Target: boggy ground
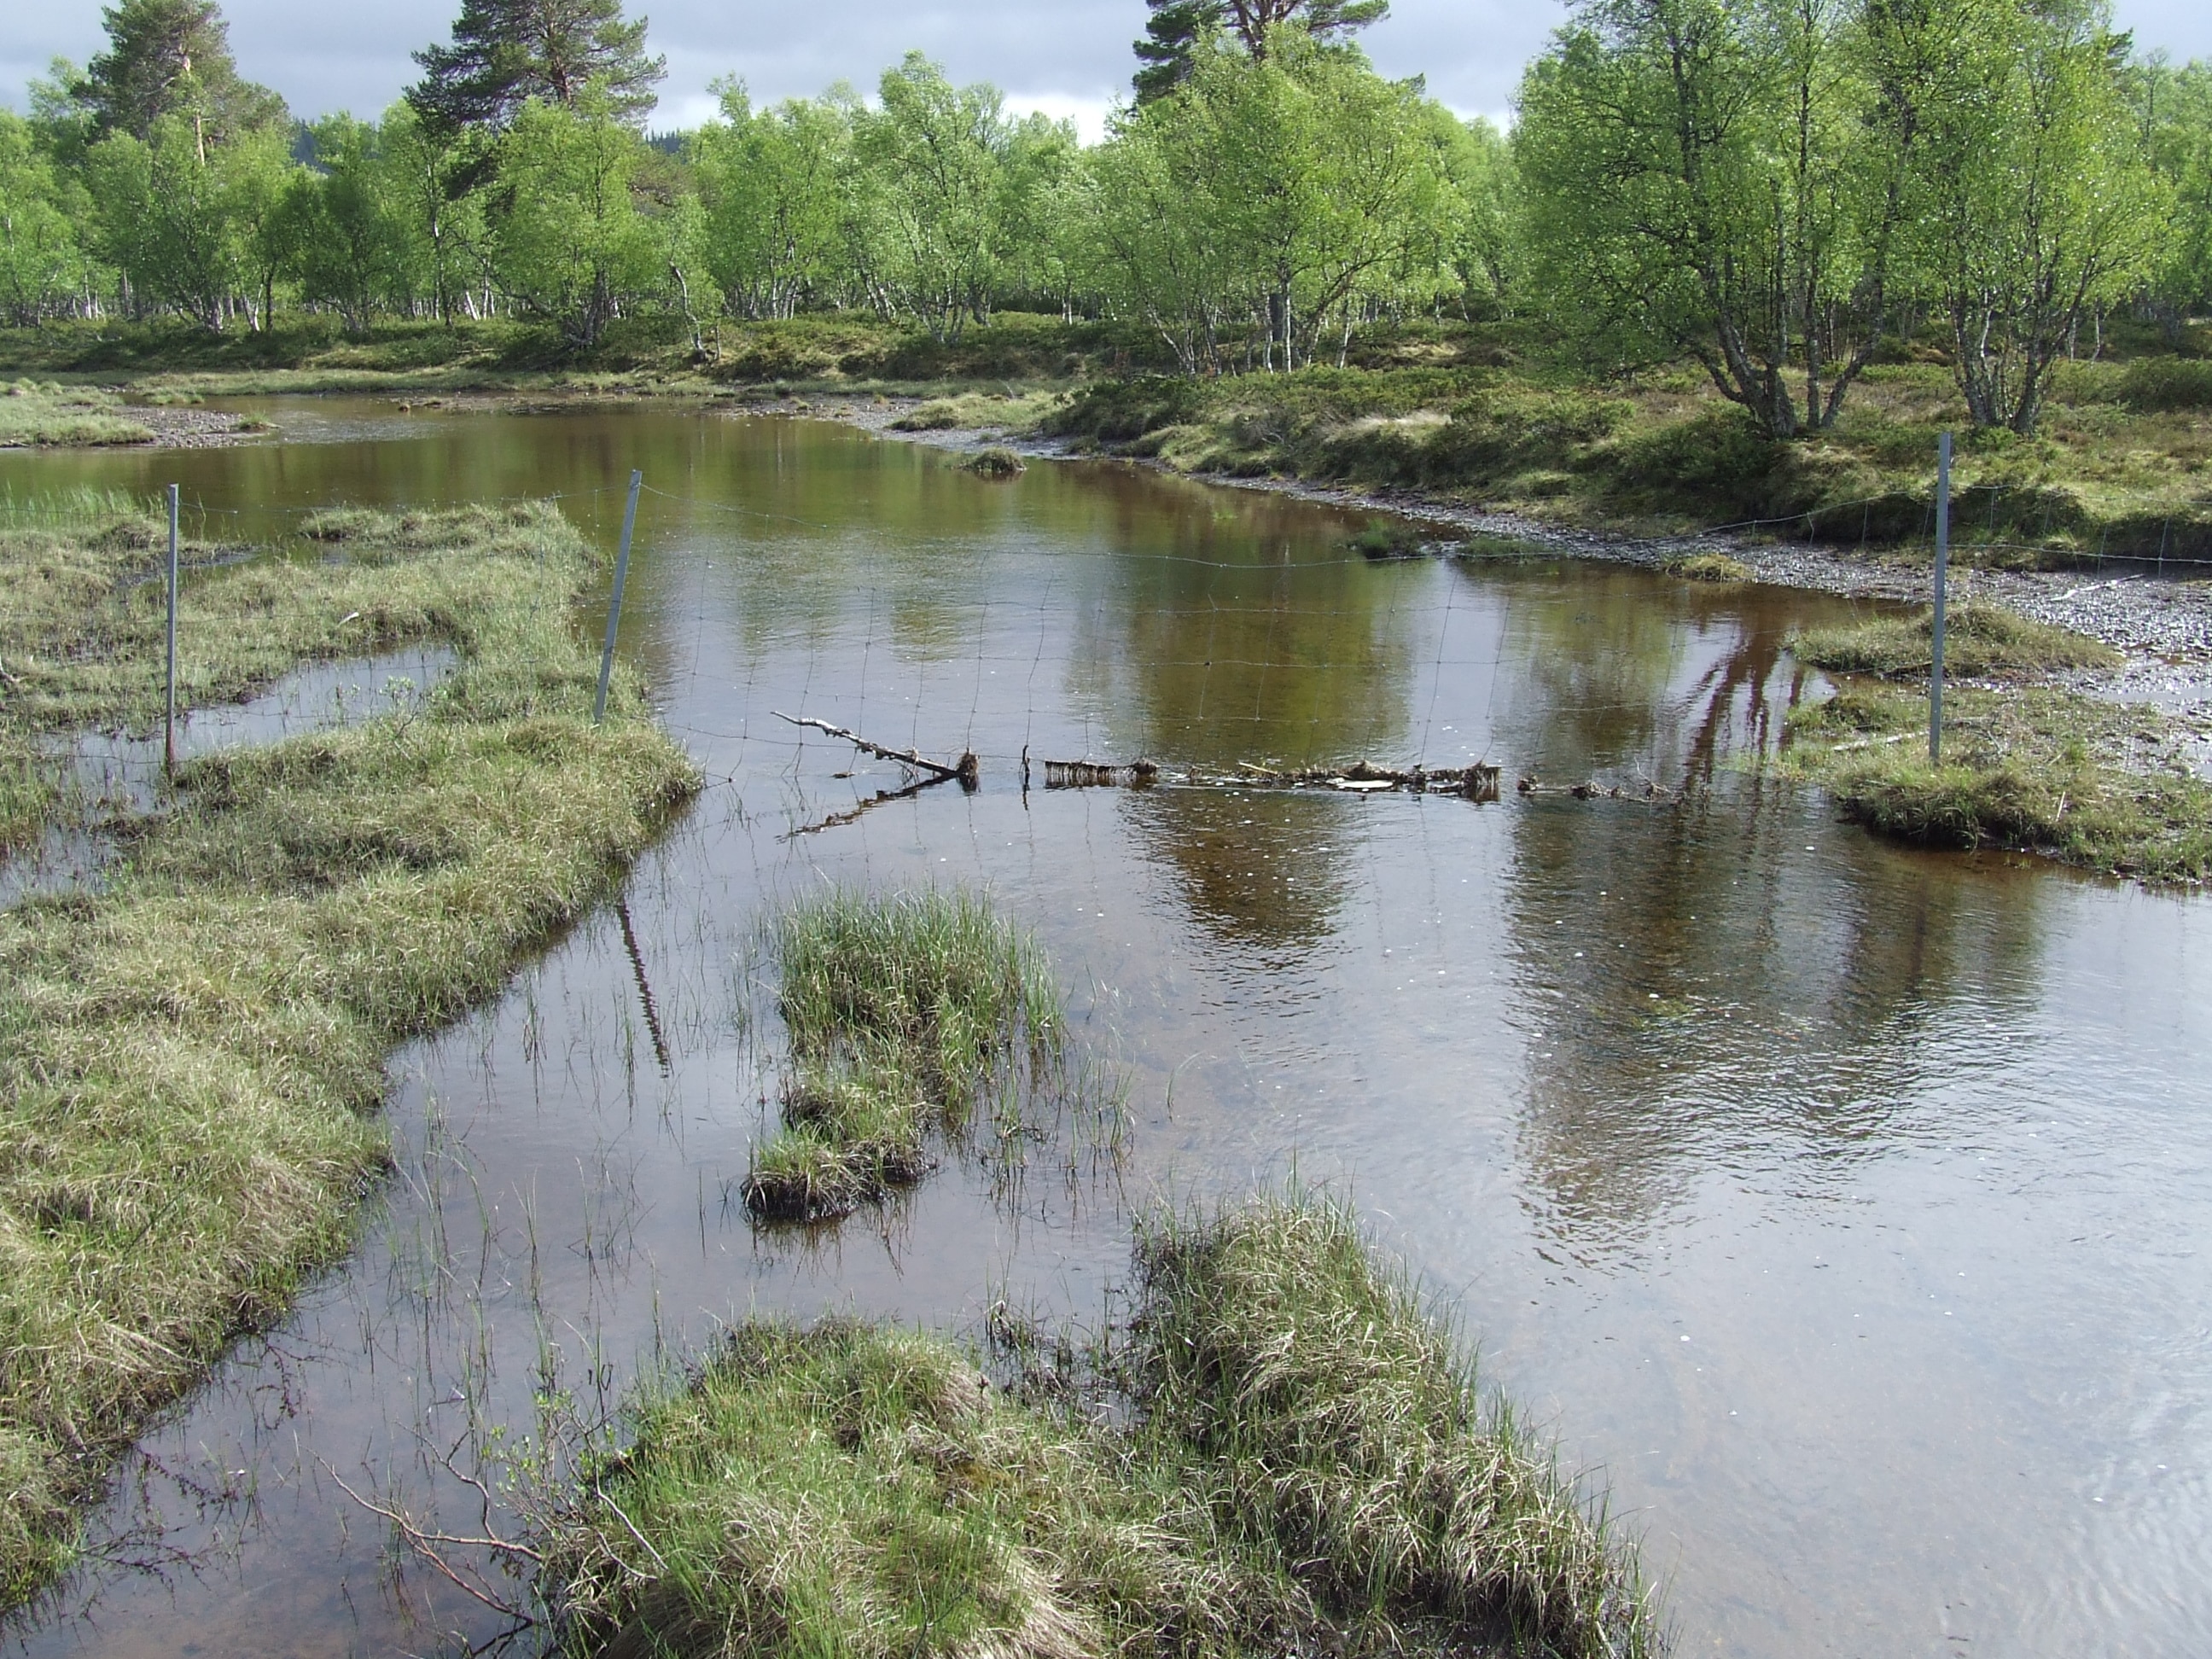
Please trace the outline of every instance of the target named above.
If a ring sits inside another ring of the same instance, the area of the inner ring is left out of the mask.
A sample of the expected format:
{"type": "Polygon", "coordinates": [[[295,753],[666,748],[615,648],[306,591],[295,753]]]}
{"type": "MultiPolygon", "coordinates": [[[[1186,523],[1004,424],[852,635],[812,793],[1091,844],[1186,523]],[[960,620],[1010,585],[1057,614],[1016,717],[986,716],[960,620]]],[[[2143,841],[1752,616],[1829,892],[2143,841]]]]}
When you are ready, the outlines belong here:
{"type": "Polygon", "coordinates": [[[611,1656],[1027,1656],[1030,1659],[1300,1653],[1647,1655],[1665,1646],[1657,1606],[1626,1546],[1498,1402],[1486,1402],[1449,1330],[1428,1318],[1402,1273],[1371,1252],[1346,1208],[1296,1194],[1258,1199],[1203,1217],[1156,1212],[1139,1225],[1127,1323],[1085,1346],[999,1316],[1000,1387],[958,1346],[935,1336],[843,1319],[805,1328],[758,1319],[738,1327],[680,1388],[642,1403],[633,1442],[543,1517],[541,1589],[566,1652],[611,1656]]]}
{"type": "MultiPolygon", "coordinates": [[[[570,621],[598,556],[550,507],[397,516],[349,512],[310,522],[328,558],[308,567],[246,567],[203,589],[193,636],[213,650],[208,686],[245,684],[289,657],[428,635],[452,641],[463,665],[417,707],[352,730],[206,757],[182,770],[168,811],[118,826],[129,851],[102,891],[22,902],[0,914],[0,1606],[24,1599],[68,1563],[76,1506],[97,1495],[112,1457],[159,1406],[191,1385],[236,1333],[279,1313],[308,1271],[343,1252],[357,1200],[383,1164],[385,1138],[374,1121],[388,1050],[497,988],[516,958],[583,911],[698,786],[679,749],[641,720],[642,693],[625,675],[607,725],[588,720],[597,665],[570,621]],[[266,580],[267,617],[238,602],[266,580]]],[[[143,601],[114,586],[115,571],[147,557],[143,521],[125,516],[111,540],[45,532],[9,541],[11,618],[24,569],[38,574],[38,623],[92,644],[24,664],[33,720],[97,717],[143,708],[143,601]]]]}

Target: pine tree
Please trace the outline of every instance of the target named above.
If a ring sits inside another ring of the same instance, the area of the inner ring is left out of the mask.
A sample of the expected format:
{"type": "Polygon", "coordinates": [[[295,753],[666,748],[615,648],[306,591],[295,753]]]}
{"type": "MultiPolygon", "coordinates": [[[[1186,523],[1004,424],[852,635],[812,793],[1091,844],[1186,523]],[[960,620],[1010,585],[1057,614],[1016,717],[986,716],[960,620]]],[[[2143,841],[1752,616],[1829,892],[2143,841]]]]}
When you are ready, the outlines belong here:
{"type": "Polygon", "coordinates": [[[1335,41],[1388,16],[1389,0],[1146,0],[1150,9],[1146,38],[1134,43],[1134,51],[1143,64],[1133,81],[1139,102],[1147,102],[1173,91],[1189,74],[1192,51],[1200,37],[1210,28],[1231,32],[1255,58],[1265,58],[1267,31],[1277,25],[1295,21],[1317,40],[1335,41]]]}
{"type": "Polygon", "coordinates": [[[657,100],[653,88],[665,75],[665,58],[644,55],[647,20],[624,21],[620,0],[464,0],[447,46],[432,46],[413,54],[426,76],[405,94],[418,115],[433,128],[504,127],[530,97],[571,106],[591,82],[600,82],[613,112],[626,121],[640,122],[657,100]]]}
{"type": "Polygon", "coordinates": [[[195,121],[201,149],[240,132],[258,129],[284,118],[284,106],[277,94],[240,77],[228,45],[227,27],[216,0],[125,0],[102,12],[111,48],[89,64],[84,75],[68,88],[72,100],[92,113],[95,132],[123,131],[146,140],[158,118],[171,114],[189,115],[195,121]]]}

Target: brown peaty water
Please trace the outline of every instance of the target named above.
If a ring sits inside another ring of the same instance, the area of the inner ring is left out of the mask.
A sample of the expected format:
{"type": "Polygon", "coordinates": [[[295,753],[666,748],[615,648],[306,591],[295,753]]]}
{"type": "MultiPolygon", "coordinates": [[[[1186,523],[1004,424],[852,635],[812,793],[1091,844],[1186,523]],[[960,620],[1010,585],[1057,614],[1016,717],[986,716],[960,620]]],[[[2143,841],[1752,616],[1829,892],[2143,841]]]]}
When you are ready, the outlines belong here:
{"type": "Polygon", "coordinates": [[[1130,1204],[1241,1192],[1297,1174],[1341,1185],[1480,1338],[1486,1376],[1525,1402],[1644,1540],[1686,1653],[2180,1652],[2212,1649],[2211,910],[2014,860],[1904,854],[1841,824],[1820,795],[1765,783],[1741,768],[1817,684],[1784,648],[1791,628],[1840,614],[1838,601],[1553,560],[1368,563],[1342,549],[1354,517],[1107,464],[1036,464],[1014,482],[977,480],[945,454],[815,422],[662,412],[400,415],[388,404],[269,400],[289,441],[211,452],[0,456],[0,488],[183,486],[215,529],[274,535],[310,505],[447,501],[551,493],[611,545],[629,467],[648,483],[623,640],[713,786],[611,904],[529,965],[495,1006],[395,1058],[388,1109],[400,1170],[366,1214],[356,1253],[146,1439],[94,1525],[91,1565],[5,1634],[21,1655],[456,1652],[495,1636],[503,1620],[412,1563],[335,1480],[474,1531],[479,1510],[437,1462],[478,1411],[526,1429],[547,1376],[590,1406],[747,1310],[846,1308],[972,1329],[993,1296],[1086,1312],[1124,1264],[1130,1204]],[[774,1088],[776,1037],[758,975],[761,918],[828,882],[976,887],[1039,933],[1071,989],[1086,1045],[1127,1069],[1132,1121],[1120,1181],[1042,1166],[1013,1194],[954,1161],[894,1212],[804,1240],[753,1231],[734,1194],[774,1088]],[[1242,762],[1503,764],[1504,801],[1181,787],[1022,791],[1021,751],[1037,758],[1129,759],[1227,773],[1242,762]],[[819,716],[890,744],[981,756],[981,789],[933,788],[804,834],[905,779],[770,710],[819,716]],[[1519,775],[1667,788],[1679,801],[1514,795],[1519,775]]]}

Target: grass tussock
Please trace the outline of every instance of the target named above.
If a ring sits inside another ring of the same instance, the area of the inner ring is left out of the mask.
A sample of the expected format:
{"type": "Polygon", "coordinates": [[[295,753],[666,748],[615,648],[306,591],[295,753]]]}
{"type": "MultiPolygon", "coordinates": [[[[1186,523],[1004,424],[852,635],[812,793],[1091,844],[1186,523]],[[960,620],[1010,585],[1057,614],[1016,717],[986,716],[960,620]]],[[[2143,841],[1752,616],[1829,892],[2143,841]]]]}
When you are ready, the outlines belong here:
{"type": "MultiPolygon", "coordinates": [[[[2077,669],[2115,667],[2122,661],[2119,653],[2093,638],[1987,604],[1968,602],[1946,612],[1946,675],[1976,679],[2016,679],[2077,669]]],[[[1791,648],[1801,659],[1826,670],[1893,678],[1929,674],[1933,662],[1933,611],[1923,607],[1915,613],[1884,612],[1844,626],[1805,631],[1794,638],[1791,648]]]]}
{"type": "Polygon", "coordinates": [[[1017,452],[1002,447],[994,446],[984,449],[961,462],[963,470],[989,478],[1009,478],[1018,476],[1027,470],[1026,463],[1017,452]]]}
{"type": "MultiPolygon", "coordinates": [[[[182,772],[175,810],[139,826],[108,890],[0,911],[0,1604],[21,1599],[67,1559],[72,1506],[96,1492],[110,1458],[156,1407],[190,1385],[236,1332],[275,1316],[308,1270],[344,1248],[354,1200],[381,1166],[385,1141],[373,1121],[389,1048],[497,989],[520,953],[580,914],[697,784],[679,750],[635,719],[588,723],[595,663],[569,624],[569,605],[594,574],[594,553],[550,509],[356,520],[348,532],[360,598],[402,608],[450,601],[449,635],[468,653],[457,676],[409,712],[347,731],[206,757],[182,772]]],[[[627,676],[617,708],[635,712],[641,696],[627,676]]]]}
{"type": "Polygon", "coordinates": [[[1296,1197],[1253,1201],[1205,1218],[1158,1219],[1139,1235],[1133,1318],[1108,1364],[1118,1412],[1040,1382],[1001,1390],[950,1343],[908,1332],[841,1320],[804,1329],[757,1320],[740,1327],[684,1389],[644,1407],[635,1446],[603,1469],[558,1528],[547,1572],[571,1653],[785,1656],[1177,1656],[1179,1659],[1283,1652],[1651,1654],[1664,1643],[1632,1556],[1500,1407],[1486,1404],[1449,1332],[1426,1318],[1402,1273],[1375,1255],[1345,1209],[1296,1197]]]}
{"type": "Polygon", "coordinates": [[[1787,773],[1825,785],[1850,817],[1882,836],[1915,846],[2016,850],[2154,884],[2204,881],[2212,872],[2212,785],[2191,769],[2184,728],[2154,709],[2042,688],[1999,693],[1954,688],[1945,694],[1944,764],[1931,768],[1926,759],[1927,698],[1863,684],[1794,716],[1781,765],[1787,773]]]}
{"type": "Polygon", "coordinates": [[[920,1178],[933,1164],[927,1146],[933,1135],[960,1136],[982,1108],[1017,1133],[1025,1096],[1057,1080],[1062,1063],[1065,1020],[1058,987],[1035,943],[981,901],[963,894],[904,895],[885,899],[837,890],[787,910],[775,931],[781,976],[779,1006],[789,1037],[794,1072],[786,1088],[782,1128],[757,1151],[742,1192],[752,1212],[770,1219],[816,1221],[843,1214],[920,1178]]]}
{"type": "Polygon", "coordinates": [[[155,434],[145,425],[131,418],[112,393],[88,387],[67,387],[53,383],[20,379],[0,389],[0,447],[94,446],[127,445],[150,442],[155,434]]]}
{"type": "Polygon", "coordinates": [[[1753,579],[1753,572],[1741,562],[1729,556],[1715,551],[1684,556],[1669,561],[1664,568],[1668,573],[1686,580],[1719,584],[1746,582],[1753,579]]]}

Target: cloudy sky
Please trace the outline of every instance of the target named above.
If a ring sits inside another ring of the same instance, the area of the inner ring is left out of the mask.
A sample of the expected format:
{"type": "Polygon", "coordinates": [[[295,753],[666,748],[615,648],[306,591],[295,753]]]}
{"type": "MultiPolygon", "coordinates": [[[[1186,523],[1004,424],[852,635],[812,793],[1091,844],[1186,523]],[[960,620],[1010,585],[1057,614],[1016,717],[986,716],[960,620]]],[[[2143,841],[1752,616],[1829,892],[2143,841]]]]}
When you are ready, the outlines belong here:
{"type": "MultiPolygon", "coordinates": [[[[670,71],[654,125],[691,125],[713,108],[705,86],[723,73],[741,76],[757,100],[814,93],[842,77],[867,88],[882,68],[917,46],[945,64],[957,80],[991,80],[1018,106],[1072,116],[1093,137],[1109,105],[1124,90],[1133,64],[1129,47],[1146,15],[1143,0],[644,0],[654,48],[668,56],[670,71]]],[[[380,111],[414,76],[409,51],[445,35],[459,0],[382,0],[356,6],[318,0],[226,0],[233,46],[243,72],[281,92],[298,114],[380,111]]],[[[1392,18],[1370,31],[1364,42],[1380,69],[1391,75],[1425,74],[1432,93],[1460,112],[1504,113],[1521,67],[1565,14],[1559,0],[1394,0],[1392,18]]],[[[0,100],[24,108],[26,82],[58,55],[81,63],[101,48],[100,0],[9,0],[0,18],[0,100]]],[[[2162,47],[2177,58],[2212,56],[2212,4],[2206,0],[2116,0],[2119,21],[2147,47],[2162,47]]]]}

